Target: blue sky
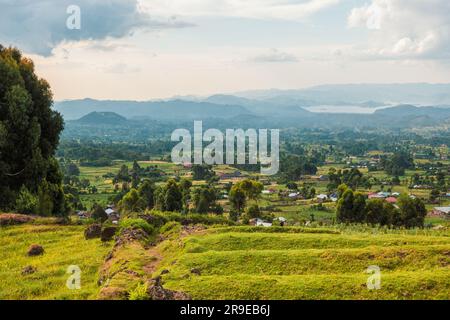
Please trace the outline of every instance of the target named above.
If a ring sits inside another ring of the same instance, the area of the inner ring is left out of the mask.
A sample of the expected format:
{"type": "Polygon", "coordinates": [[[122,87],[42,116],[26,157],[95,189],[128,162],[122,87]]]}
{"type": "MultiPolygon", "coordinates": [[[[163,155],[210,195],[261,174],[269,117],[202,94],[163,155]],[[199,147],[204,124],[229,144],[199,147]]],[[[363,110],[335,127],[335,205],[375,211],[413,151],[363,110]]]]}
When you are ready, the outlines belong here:
{"type": "Polygon", "coordinates": [[[205,95],[264,88],[296,89],[321,84],[337,83],[450,82],[449,64],[450,54],[450,2],[446,0],[109,0],[0,0],[0,43],[19,47],[34,59],[38,73],[49,80],[57,100],[89,97],[103,99],[132,99],[141,100],[170,97],[177,95],[205,95]],[[66,28],[67,7],[74,4],[80,7],[81,30],[70,30],[66,28]]]}

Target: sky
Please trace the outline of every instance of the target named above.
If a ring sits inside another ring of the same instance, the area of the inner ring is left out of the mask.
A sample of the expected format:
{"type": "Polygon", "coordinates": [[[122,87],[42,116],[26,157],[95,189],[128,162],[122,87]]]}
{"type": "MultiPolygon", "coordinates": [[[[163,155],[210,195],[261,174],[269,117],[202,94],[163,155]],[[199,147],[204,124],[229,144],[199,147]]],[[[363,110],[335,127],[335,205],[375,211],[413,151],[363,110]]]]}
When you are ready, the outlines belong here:
{"type": "Polygon", "coordinates": [[[0,0],[0,45],[16,46],[34,60],[38,74],[49,81],[56,100],[87,98],[119,100],[146,100],[188,95],[207,95],[257,89],[297,89],[323,84],[358,83],[400,83],[415,82],[450,83],[450,1],[446,0],[107,0],[0,0]],[[79,15],[73,10],[73,6],[79,7],[79,15]]]}

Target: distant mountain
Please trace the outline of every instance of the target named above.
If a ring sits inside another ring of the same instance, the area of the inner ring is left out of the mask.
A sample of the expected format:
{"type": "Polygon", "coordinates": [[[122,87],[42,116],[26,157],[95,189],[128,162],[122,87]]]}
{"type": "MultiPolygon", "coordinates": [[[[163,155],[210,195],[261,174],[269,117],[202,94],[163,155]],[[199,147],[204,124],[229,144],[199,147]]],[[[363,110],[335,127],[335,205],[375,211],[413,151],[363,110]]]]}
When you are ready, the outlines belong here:
{"type": "Polygon", "coordinates": [[[282,118],[289,117],[294,117],[305,116],[310,113],[310,112],[302,108],[306,103],[287,101],[289,102],[284,103],[280,101],[265,101],[249,99],[235,96],[231,95],[222,95],[214,95],[209,97],[204,100],[206,102],[223,105],[227,105],[230,104],[235,105],[239,105],[244,107],[251,112],[257,115],[273,116],[282,118]]]}
{"type": "Polygon", "coordinates": [[[124,117],[116,113],[112,112],[92,112],[88,114],[77,120],[79,124],[102,125],[122,125],[126,123],[127,119],[124,117]]]}
{"type": "Polygon", "coordinates": [[[378,116],[399,117],[423,117],[425,116],[437,120],[443,120],[450,117],[450,108],[438,107],[418,107],[411,105],[400,105],[395,107],[377,110],[374,114],[378,116]]]}
{"type": "Polygon", "coordinates": [[[157,120],[199,120],[213,118],[229,118],[250,113],[245,107],[237,105],[220,105],[207,102],[197,102],[180,100],[160,101],[147,101],[143,102],[133,101],[118,101],[102,100],[84,99],[82,100],[76,100],[56,102],[54,108],[61,113],[66,120],[76,120],[92,112],[113,112],[124,117],[137,119],[141,118],[157,120]]]}
{"type": "Polygon", "coordinates": [[[332,85],[324,85],[298,90],[279,90],[275,89],[247,91],[235,93],[235,96],[243,98],[274,102],[286,104],[291,103],[310,105],[318,105],[322,104],[331,105],[355,105],[371,107],[378,106],[385,104],[403,104],[426,105],[446,105],[450,104],[450,84],[438,84],[413,83],[409,84],[354,84],[332,85]]]}

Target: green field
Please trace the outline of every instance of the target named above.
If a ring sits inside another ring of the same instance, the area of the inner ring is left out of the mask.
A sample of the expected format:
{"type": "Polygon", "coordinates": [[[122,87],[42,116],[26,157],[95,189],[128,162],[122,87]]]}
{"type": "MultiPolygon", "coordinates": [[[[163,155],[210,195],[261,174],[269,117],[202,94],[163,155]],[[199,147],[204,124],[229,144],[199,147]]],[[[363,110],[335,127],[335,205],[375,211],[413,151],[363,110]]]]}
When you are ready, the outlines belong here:
{"type": "Polygon", "coordinates": [[[99,269],[113,243],[103,245],[99,239],[85,240],[83,232],[85,227],[81,226],[28,225],[9,227],[0,227],[0,300],[9,299],[96,299],[99,288],[97,284],[99,269]],[[71,290],[66,287],[66,282],[70,275],[66,273],[70,265],[77,265],[81,270],[81,290],[71,290]],[[33,257],[27,257],[27,251],[31,244],[41,244],[46,252],[41,256],[33,257]],[[22,275],[22,269],[27,266],[34,266],[37,270],[34,274],[22,275]]]}
{"type": "Polygon", "coordinates": [[[171,272],[164,276],[165,286],[171,289],[184,291],[192,295],[193,299],[448,299],[450,295],[450,239],[448,235],[372,234],[364,233],[340,234],[300,232],[296,233],[255,232],[254,228],[228,228],[202,235],[191,236],[184,239],[182,244],[162,244],[161,249],[166,257],[159,270],[167,269],[171,272]],[[366,283],[369,275],[364,272],[371,265],[379,266],[381,270],[381,290],[368,290],[366,283]],[[200,269],[200,276],[189,273],[192,268],[200,269]]]}

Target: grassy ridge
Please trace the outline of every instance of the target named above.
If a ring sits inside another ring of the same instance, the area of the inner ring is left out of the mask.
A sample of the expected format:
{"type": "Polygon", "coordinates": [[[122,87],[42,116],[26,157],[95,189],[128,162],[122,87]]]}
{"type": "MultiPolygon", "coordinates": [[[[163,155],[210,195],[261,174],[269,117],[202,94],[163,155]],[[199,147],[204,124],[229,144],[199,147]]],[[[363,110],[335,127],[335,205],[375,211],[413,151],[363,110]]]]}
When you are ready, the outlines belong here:
{"type": "Polygon", "coordinates": [[[447,299],[450,295],[450,238],[446,236],[434,236],[426,235],[349,233],[351,234],[309,233],[305,229],[296,234],[293,230],[286,229],[287,233],[275,232],[256,232],[251,228],[238,233],[235,227],[212,230],[208,234],[191,236],[179,241],[161,245],[165,258],[159,270],[168,269],[169,273],[163,277],[167,288],[188,292],[195,299],[447,299]],[[365,270],[372,265],[381,267],[382,290],[368,290],[366,284],[368,277],[365,270]],[[201,271],[200,276],[190,273],[192,267],[201,271]]]}
{"type": "Polygon", "coordinates": [[[367,276],[362,274],[324,275],[264,276],[237,275],[223,276],[208,276],[192,277],[188,279],[168,279],[165,284],[166,287],[187,292],[195,299],[239,299],[258,300],[263,299],[300,300],[323,299],[442,299],[448,299],[450,290],[450,272],[448,271],[409,272],[388,273],[381,276],[381,290],[368,290],[366,286],[367,276]]]}
{"type": "Polygon", "coordinates": [[[412,271],[429,270],[435,268],[447,268],[450,264],[450,245],[418,247],[411,246],[396,248],[369,247],[362,249],[318,249],[290,250],[283,252],[276,250],[227,251],[223,252],[212,251],[196,254],[189,253],[182,256],[178,261],[181,266],[179,270],[188,273],[191,268],[197,268],[204,271],[202,275],[226,275],[230,274],[267,275],[296,275],[313,273],[318,274],[349,273],[364,272],[369,265],[378,265],[382,270],[395,271],[412,271]]]}
{"type": "Polygon", "coordinates": [[[381,246],[385,247],[396,246],[421,245],[429,245],[450,244],[450,238],[446,237],[428,236],[398,235],[394,235],[346,234],[286,234],[282,233],[278,234],[272,233],[248,233],[230,232],[226,233],[211,234],[206,237],[189,237],[185,242],[186,252],[197,253],[209,251],[253,250],[287,250],[310,249],[335,248],[362,248],[372,246],[381,246]]]}
{"type": "Polygon", "coordinates": [[[99,239],[89,240],[84,240],[83,226],[59,226],[51,225],[45,226],[29,225],[0,228],[0,299],[95,299],[99,289],[97,284],[99,268],[102,264],[106,255],[111,248],[111,244],[103,244],[99,239]],[[81,270],[81,290],[69,290],[66,286],[66,282],[69,276],[66,272],[69,265],[78,265],[81,270]],[[43,246],[45,251],[44,255],[35,257],[27,257],[27,250],[31,244],[39,244],[43,246]],[[22,268],[31,265],[37,269],[36,273],[28,275],[22,275],[22,268]]]}

